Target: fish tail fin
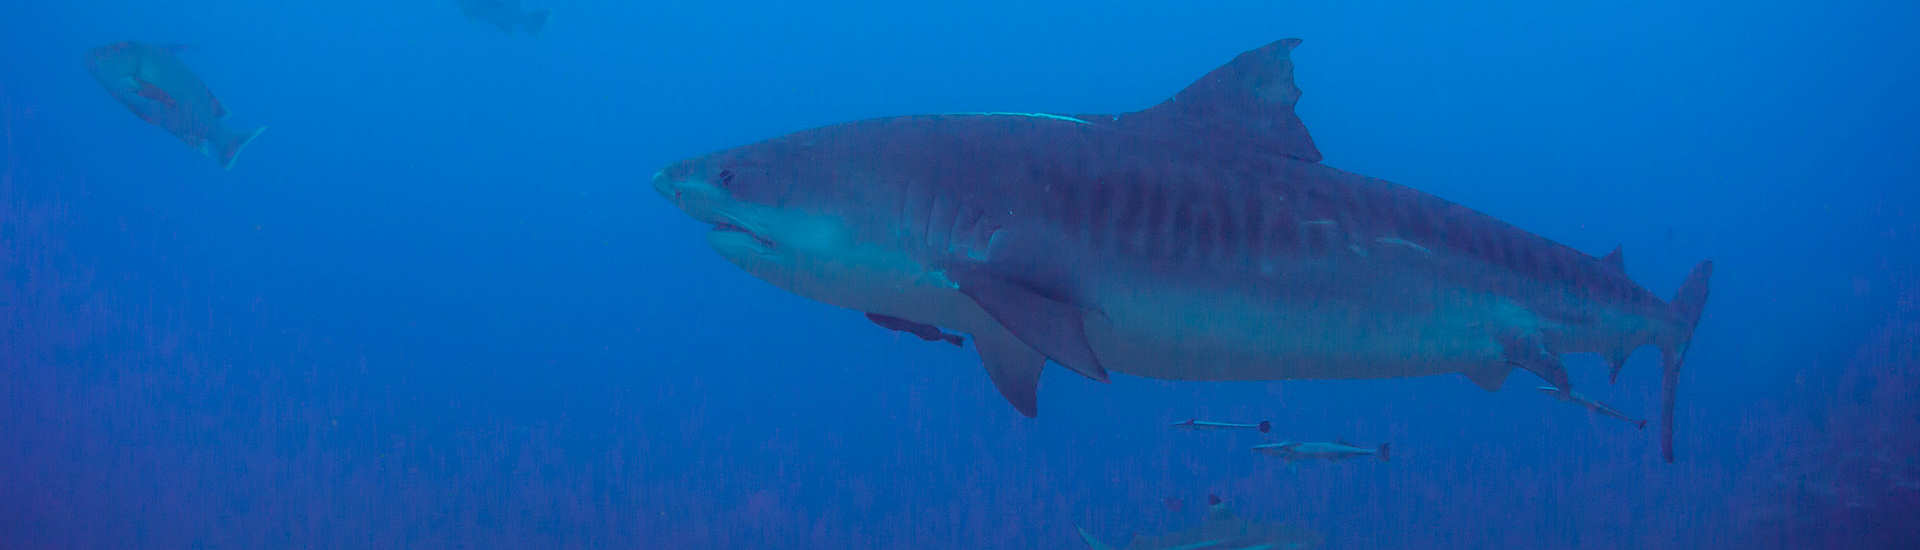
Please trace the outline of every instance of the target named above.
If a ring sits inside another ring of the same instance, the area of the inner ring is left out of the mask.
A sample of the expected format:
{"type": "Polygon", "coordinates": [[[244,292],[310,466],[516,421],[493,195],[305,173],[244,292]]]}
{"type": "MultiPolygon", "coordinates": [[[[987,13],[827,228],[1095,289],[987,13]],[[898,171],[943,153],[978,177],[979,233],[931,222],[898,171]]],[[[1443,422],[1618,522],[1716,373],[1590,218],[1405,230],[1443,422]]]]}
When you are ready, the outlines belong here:
{"type": "Polygon", "coordinates": [[[1270,433],[1271,429],[1271,425],[1270,421],[1263,420],[1258,423],[1257,428],[1260,433],[1270,433]]]}
{"type": "Polygon", "coordinates": [[[1076,526],[1076,528],[1081,537],[1091,550],[1114,550],[1111,546],[1107,545],[1096,539],[1093,535],[1083,528],[1076,526]]]}
{"type": "Polygon", "coordinates": [[[538,35],[550,18],[550,10],[533,10],[525,14],[523,21],[523,27],[529,35],[538,35]]]}
{"type": "Polygon", "coordinates": [[[216,148],[214,152],[223,169],[230,169],[244,147],[259,136],[266,129],[265,125],[246,131],[227,133],[219,143],[215,144],[216,148]]]}
{"type": "Polygon", "coordinates": [[[1678,331],[1661,343],[1663,370],[1661,422],[1661,444],[1663,461],[1670,463],[1674,462],[1674,415],[1680,368],[1709,294],[1709,282],[1713,269],[1713,263],[1708,259],[1696,265],[1669,304],[1678,326],[1678,331]]]}
{"type": "Polygon", "coordinates": [[[1390,443],[1382,443],[1378,448],[1377,453],[1376,453],[1380,461],[1384,462],[1389,461],[1390,455],[1390,443]]]}
{"type": "Polygon", "coordinates": [[[1639,420],[1635,421],[1636,428],[1640,430],[1644,430],[1648,421],[1644,419],[1639,420]]]}

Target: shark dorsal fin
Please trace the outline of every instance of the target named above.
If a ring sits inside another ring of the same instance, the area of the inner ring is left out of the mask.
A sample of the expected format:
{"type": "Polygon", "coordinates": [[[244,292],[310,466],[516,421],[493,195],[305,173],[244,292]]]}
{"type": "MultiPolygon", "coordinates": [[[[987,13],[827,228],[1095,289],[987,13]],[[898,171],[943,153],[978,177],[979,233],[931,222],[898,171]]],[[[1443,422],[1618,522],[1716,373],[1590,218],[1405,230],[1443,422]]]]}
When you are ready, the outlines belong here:
{"type": "Polygon", "coordinates": [[[1294,108],[1301,94],[1294,81],[1290,51],[1301,43],[1300,39],[1290,37],[1241,54],[1228,63],[1211,71],[1169,99],[1149,109],[1124,116],[1123,122],[1194,133],[1207,142],[1233,142],[1311,162],[1320,162],[1322,157],[1294,108]]]}
{"type": "Polygon", "coordinates": [[[1623,247],[1618,245],[1613,250],[1600,259],[1602,263],[1620,271],[1624,271],[1623,247]]]}

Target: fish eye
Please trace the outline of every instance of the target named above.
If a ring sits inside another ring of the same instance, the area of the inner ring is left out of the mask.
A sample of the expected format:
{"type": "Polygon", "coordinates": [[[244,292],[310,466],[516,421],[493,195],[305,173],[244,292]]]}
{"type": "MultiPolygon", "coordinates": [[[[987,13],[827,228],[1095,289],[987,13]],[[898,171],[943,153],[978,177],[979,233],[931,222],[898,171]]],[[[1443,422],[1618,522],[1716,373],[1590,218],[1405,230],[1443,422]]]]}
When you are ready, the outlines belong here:
{"type": "Polygon", "coordinates": [[[723,169],[717,174],[717,178],[722,186],[731,185],[734,175],[730,170],[726,170],[723,169]]]}

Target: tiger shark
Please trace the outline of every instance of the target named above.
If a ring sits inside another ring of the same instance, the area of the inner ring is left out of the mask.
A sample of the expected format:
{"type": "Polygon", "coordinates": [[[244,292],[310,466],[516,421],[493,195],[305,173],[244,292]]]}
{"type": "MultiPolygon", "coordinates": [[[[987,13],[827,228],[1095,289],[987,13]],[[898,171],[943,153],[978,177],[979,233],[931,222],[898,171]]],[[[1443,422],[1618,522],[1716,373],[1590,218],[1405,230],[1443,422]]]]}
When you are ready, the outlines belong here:
{"type": "Polygon", "coordinates": [[[1592,256],[1422,191],[1327,166],[1294,107],[1302,94],[1294,80],[1291,53],[1302,41],[1288,38],[1244,52],[1155,107],[1122,114],[962,113],[887,117],[815,128],[671,163],[650,178],[654,190],[710,230],[706,240],[722,257],[760,279],[804,297],[871,315],[970,333],[992,384],[1022,415],[1037,415],[1037,381],[1048,360],[1098,382],[1112,372],[1170,380],[1376,379],[1460,373],[1487,391],[1497,391],[1515,367],[1531,371],[1560,389],[1571,388],[1560,354],[1599,353],[1617,375],[1630,351],[1655,345],[1663,355],[1662,455],[1672,462],[1673,410],[1681,365],[1706,299],[1712,263],[1699,262],[1671,301],[1663,301],[1627,277],[1620,253],[1592,256]]]}

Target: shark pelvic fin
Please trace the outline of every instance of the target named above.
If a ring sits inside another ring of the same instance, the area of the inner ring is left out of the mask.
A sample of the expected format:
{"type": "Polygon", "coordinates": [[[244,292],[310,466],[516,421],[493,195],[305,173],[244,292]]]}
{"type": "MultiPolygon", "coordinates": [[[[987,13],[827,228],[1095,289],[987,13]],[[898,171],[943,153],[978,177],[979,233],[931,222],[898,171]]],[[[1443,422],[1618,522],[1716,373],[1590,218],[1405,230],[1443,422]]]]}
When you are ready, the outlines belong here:
{"type": "Polygon", "coordinates": [[[1516,334],[1502,336],[1498,341],[1504,350],[1506,360],[1509,364],[1528,370],[1563,391],[1571,391],[1570,378],[1558,356],[1546,347],[1540,336],[1536,333],[1516,334]]]}
{"type": "Polygon", "coordinates": [[[1205,140],[1216,139],[1254,145],[1261,149],[1311,162],[1321,162],[1322,157],[1294,108],[1302,92],[1295,84],[1290,52],[1302,42],[1296,38],[1288,38],[1242,53],[1226,64],[1211,71],[1169,99],[1154,107],[1121,117],[1121,124],[1138,124],[1185,130],[1205,140]]]}
{"type": "Polygon", "coordinates": [[[1625,271],[1622,246],[1617,245],[1612,251],[1599,259],[1602,263],[1622,272],[1625,271]]]}
{"type": "Polygon", "coordinates": [[[1460,373],[1482,389],[1491,392],[1496,392],[1500,390],[1511,371],[1511,365],[1500,364],[1492,365],[1473,370],[1460,373]]]}
{"type": "Polygon", "coordinates": [[[1016,338],[1050,359],[1090,379],[1105,382],[1110,377],[1093,352],[1086,338],[1082,310],[1073,304],[1064,303],[1017,282],[1004,279],[977,266],[956,266],[947,270],[948,276],[958,285],[960,292],[972,299],[1016,338]]]}

